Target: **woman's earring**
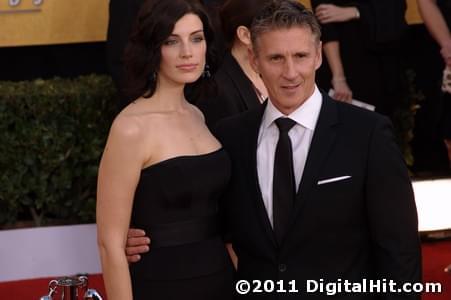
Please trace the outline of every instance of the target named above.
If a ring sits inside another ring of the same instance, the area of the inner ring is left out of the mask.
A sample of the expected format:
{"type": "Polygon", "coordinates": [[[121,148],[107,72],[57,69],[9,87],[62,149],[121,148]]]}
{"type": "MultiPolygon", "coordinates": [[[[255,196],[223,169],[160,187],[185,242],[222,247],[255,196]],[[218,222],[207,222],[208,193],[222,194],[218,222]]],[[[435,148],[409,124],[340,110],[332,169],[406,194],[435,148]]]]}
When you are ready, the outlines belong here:
{"type": "Polygon", "coordinates": [[[209,70],[209,66],[210,65],[206,64],[203,72],[202,75],[203,78],[210,78],[211,76],[211,74],[209,70]]]}
{"type": "Polygon", "coordinates": [[[149,77],[148,79],[150,84],[154,83],[155,81],[156,83],[157,77],[157,72],[153,72],[149,77]]]}
{"type": "Polygon", "coordinates": [[[152,72],[148,77],[147,85],[147,89],[150,90],[154,90],[156,88],[157,84],[157,72],[152,72]]]}

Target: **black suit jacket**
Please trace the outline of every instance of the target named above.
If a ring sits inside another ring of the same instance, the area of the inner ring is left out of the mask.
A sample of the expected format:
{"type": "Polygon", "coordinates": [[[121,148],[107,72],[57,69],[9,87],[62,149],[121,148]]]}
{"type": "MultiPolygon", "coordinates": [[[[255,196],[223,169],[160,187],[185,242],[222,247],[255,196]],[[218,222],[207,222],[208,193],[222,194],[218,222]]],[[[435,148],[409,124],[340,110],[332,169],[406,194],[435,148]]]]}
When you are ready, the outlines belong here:
{"type": "MultiPolygon", "coordinates": [[[[305,294],[307,280],[317,280],[324,279],[325,283],[341,279],[359,283],[363,279],[385,278],[398,283],[421,281],[421,265],[420,248],[417,230],[417,216],[411,185],[403,159],[395,143],[388,118],[335,101],[323,94],[323,102],[291,218],[291,226],[282,245],[277,245],[262,199],[257,176],[256,163],[257,139],[264,106],[224,120],[219,123],[216,134],[232,158],[232,176],[230,189],[223,203],[223,209],[233,245],[238,257],[238,279],[258,280],[295,280],[299,293],[265,294],[248,294],[246,298],[271,299],[300,299],[326,299],[326,294],[305,294]],[[352,176],[348,179],[318,185],[318,181],[343,176],[352,176]]],[[[378,299],[377,295],[363,294],[340,294],[332,299],[378,299]]],[[[409,298],[398,298],[394,296],[379,299],[416,299],[416,295],[409,298]]]]}
{"type": "Polygon", "coordinates": [[[242,70],[238,63],[229,52],[226,53],[223,61],[214,78],[218,91],[217,96],[215,97],[200,100],[197,105],[204,114],[206,119],[206,123],[209,128],[214,128],[218,121],[226,117],[238,114],[247,110],[261,106],[261,104],[250,80],[242,70]]]}

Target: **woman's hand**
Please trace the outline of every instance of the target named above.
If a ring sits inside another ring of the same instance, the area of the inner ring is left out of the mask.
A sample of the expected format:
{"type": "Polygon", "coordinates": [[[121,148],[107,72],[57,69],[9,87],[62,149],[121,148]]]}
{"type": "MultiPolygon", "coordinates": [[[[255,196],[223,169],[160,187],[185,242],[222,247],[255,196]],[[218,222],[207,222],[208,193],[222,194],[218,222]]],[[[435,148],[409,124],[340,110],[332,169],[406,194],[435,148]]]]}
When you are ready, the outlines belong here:
{"type": "Polygon", "coordinates": [[[324,24],[336,22],[344,22],[359,18],[359,10],[355,7],[342,7],[331,4],[321,4],[315,9],[315,14],[321,24],[324,24]]]}
{"type": "Polygon", "coordinates": [[[345,78],[342,78],[338,79],[334,79],[332,80],[332,84],[334,91],[334,93],[332,97],[336,100],[346,102],[350,102],[352,99],[352,92],[347,83],[345,78]]]}

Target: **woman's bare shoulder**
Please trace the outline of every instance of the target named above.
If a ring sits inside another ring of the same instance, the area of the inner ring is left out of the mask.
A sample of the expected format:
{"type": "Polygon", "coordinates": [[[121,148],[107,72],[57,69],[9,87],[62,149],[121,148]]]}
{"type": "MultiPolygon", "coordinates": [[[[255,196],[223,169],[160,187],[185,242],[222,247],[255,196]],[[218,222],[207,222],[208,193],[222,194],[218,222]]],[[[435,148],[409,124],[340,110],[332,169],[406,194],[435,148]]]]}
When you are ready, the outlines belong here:
{"type": "Polygon", "coordinates": [[[203,121],[201,122],[205,122],[205,118],[204,115],[200,109],[196,106],[191,104],[191,106],[193,110],[197,117],[198,117],[203,121]]]}
{"type": "Polygon", "coordinates": [[[121,112],[114,120],[111,127],[110,132],[110,137],[113,137],[130,142],[139,139],[142,135],[144,130],[144,126],[142,118],[139,115],[127,114],[121,112]]]}
{"type": "Polygon", "coordinates": [[[137,101],[133,102],[123,109],[117,116],[113,122],[111,129],[111,133],[116,133],[124,138],[129,139],[138,138],[150,135],[153,127],[152,123],[158,122],[158,114],[154,112],[151,108],[152,107],[143,102],[149,100],[145,99],[143,100],[138,99],[137,101]]]}

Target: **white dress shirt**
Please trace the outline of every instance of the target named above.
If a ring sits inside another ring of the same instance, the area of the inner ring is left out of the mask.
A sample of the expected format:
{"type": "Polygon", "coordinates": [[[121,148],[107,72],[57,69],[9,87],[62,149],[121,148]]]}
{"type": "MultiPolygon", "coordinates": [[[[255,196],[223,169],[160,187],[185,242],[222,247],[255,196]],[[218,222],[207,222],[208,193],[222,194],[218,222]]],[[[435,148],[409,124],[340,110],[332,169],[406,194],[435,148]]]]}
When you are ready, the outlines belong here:
{"type": "Polygon", "coordinates": [[[257,169],[259,185],[264,203],[271,225],[273,225],[273,179],[275,151],[279,136],[279,131],[274,121],[280,117],[288,117],[297,123],[292,127],[288,133],[292,144],[293,162],[295,181],[297,189],[298,189],[302,176],[308,153],[322,104],[322,96],[316,85],[313,94],[297,109],[288,116],[281,113],[269,100],[265,109],[260,126],[257,144],[257,169]]]}

